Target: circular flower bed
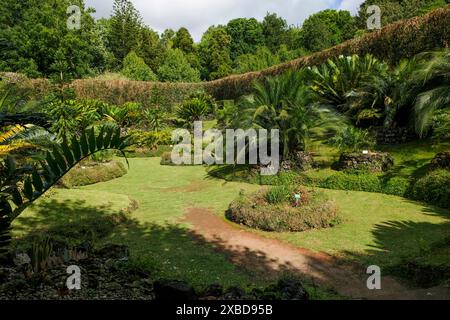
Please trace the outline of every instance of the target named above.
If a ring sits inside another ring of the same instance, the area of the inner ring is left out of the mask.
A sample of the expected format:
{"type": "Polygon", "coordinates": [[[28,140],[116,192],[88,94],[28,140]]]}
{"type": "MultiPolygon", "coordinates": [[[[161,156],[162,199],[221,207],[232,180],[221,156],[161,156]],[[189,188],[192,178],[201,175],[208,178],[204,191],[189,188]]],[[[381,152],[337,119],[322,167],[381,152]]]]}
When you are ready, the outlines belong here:
{"type": "Polygon", "coordinates": [[[228,219],[234,222],[253,228],[266,231],[285,232],[299,232],[314,229],[333,227],[340,222],[338,215],[338,208],[334,201],[330,200],[323,192],[283,186],[278,186],[268,190],[262,191],[249,195],[241,194],[239,198],[231,203],[226,215],[228,219]],[[299,196],[296,200],[295,195],[299,196]]]}

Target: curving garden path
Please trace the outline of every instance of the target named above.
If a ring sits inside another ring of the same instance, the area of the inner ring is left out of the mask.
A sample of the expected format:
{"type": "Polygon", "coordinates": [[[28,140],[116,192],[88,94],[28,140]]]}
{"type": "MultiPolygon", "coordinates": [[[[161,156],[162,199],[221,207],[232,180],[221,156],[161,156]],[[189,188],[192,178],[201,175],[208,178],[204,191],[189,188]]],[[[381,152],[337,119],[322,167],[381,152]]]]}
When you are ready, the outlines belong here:
{"type": "Polygon", "coordinates": [[[411,290],[392,277],[386,276],[382,278],[382,290],[368,290],[366,283],[368,275],[364,275],[364,270],[361,266],[341,263],[331,256],[323,253],[315,253],[305,249],[298,248],[275,239],[270,239],[246,230],[224,220],[206,208],[189,208],[183,220],[192,225],[194,231],[216,245],[216,249],[225,254],[235,264],[241,267],[264,272],[278,274],[282,271],[293,272],[313,280],[318,283],[334,290],[341,295],[357,299],[414,299],[418,300],[433,299],[450,299],[450,289],[441,287],[411,290]]]}

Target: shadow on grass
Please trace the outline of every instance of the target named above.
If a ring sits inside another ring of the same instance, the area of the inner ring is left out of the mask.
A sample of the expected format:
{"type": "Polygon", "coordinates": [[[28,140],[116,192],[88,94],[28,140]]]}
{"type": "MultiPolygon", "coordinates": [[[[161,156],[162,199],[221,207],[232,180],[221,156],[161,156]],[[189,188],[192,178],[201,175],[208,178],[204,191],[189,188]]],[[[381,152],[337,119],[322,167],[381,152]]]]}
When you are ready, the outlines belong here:
{"type": "MultiPolygon", "coordinates": [[[[133,218],[133,214],[103,206],[98,207],[89,205],[84,201],[74,201],[70,200],[60,201],[53,200],[34,206],[35,215],[20,217],[14,230],[24,234],[21,238],[16,238],[15,242],[27,246],[34,237],[46,235],[73,245],[89,240],[98,247],[107,242],[129,245],[131,255],[130,263],[150,272],[155,278],[162,277],[188,281],[198,288],[214,282],[227,286],[258,286],[288,274],[302,275],[303,278],[334,289],[342,295],[356,297],[378,297],[377,293],[369,292],[366,286],[365,267],[360,264],[351,263],[345,258],[335,258],[317,254],[305,255],[304,262],[307,266],[307,272],[290,263],[283,263],[267,256],[263,248],[256,250],[245,248],[238,249],[219,238],[209,239],[178,224],[162,224],[142,223],[133,218]]],[[[377,261],[402,256],[416,246],[429,245],[434,240],[433,233],[450,234],[450,223],[439,224],[390,221],[375,227],[373,233],[376,238],[376,244],[373,250],[364,253],[364,257],[359,256],[357,261],[377,261]]],[[[448,211],[440,211],[430,208],[430,214],[441,214],[448,218],[448,211]]],[[[380,295],[398,293],[386,290],[380,295]]]]}

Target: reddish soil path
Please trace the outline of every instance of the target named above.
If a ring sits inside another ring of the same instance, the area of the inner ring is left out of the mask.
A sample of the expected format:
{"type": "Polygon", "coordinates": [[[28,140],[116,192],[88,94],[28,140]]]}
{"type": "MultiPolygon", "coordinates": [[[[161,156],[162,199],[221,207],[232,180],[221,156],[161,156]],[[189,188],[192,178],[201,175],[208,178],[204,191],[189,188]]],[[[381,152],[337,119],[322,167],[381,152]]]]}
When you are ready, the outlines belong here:
{"type": "Polygon", "coordinates": [[[393,278],[386,276],[382,277],[382,290],[368,290],[366,283],[368,275],[365,274],[365,268],[357,265],[345,264],[326,254],[320,253],[315,253],[305,249],[301,249],[277,240],[267,238],[229,223],[206,208],[190,208],[183,220],[189,223],[198,237],[213,244],[217,250],[225,254],[233,263],[250,271],[260,272],[269,277],[278,275],[283,271],[293,272],[309,279],[313,279],[317,283],[333,289],[341,295],[357,299],[450,299],[450,289],[440,287],[428,289],[409,289],[393,278]]]}

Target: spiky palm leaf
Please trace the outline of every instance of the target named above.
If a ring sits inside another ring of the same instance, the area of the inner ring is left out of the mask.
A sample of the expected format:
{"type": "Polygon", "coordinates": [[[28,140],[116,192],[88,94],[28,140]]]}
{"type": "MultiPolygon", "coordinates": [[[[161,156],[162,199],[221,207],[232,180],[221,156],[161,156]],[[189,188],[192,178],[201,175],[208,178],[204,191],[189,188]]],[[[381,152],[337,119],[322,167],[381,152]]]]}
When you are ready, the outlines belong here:
{"type": "Polygon", "coordinates": [[[17,165],[13,157],[8,156],[0,165],[0,250],[8,244],[10,238],[9,233],[9,229],[12,221],[31,204],[57,183],[61,178],[77,164],[84,159],[101,150],[114,149],[119,151],[124,154],[123,150],[128,146],[128,137],[121,137],[120,128],[115,128],[104,126],[100,128],[98,134],[94,128],[82,132],[80,140],[74,137],[70,143],[65,140],[59,145],[52,148],[52,150],[47,152],[45,159],[41,161],[39,166],[34,166],[22,167],[17,165]]]}
{"type": "Polygon", "coordinates": [[[422,91],[418,96],[414,108],[414,115],[416,132],[422,137],[427,133],[430,127],[433,116],[438,109],[450,107],[450,50],[448,49],[438,52],[424,54],[425,61],[415,74],[416,80],[423,82],[423,87],[422,91]]]}

